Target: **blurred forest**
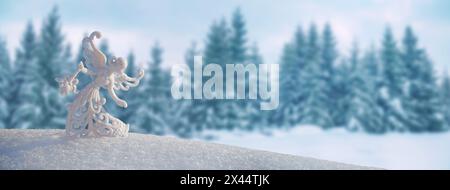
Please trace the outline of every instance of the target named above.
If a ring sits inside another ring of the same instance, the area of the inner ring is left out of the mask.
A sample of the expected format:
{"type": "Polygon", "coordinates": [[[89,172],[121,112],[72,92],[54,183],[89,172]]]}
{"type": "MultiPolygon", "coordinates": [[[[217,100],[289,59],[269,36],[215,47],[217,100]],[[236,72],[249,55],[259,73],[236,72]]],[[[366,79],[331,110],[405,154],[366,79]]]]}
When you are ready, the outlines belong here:
{"type": "MultiPolygon", "coordinates": [[[[164,60],[163,42],[148,42],[151,46],[149,52],[146,74],[139,87],[118,94],[128,102],[128,109],[119,108],[110,100],[107,106],[109,112],[130,124],[131,131],[161,135],[171,134],[186,138],[191,137],[205,130],[240,130],[265,132],[275,128],[288,128],[303,124],[310,124],[320,126],[324,129],[340,127],[353,131],[365,131],[369,133],[382,134],[394,131],[419,133],[444,131],[449,129],[450,119],[450,79],[446,74],[442,79],[438,79],[426,50],[419,47],[419,42],[412,28],[406,25],[402,39],[396,39],[390,28],[386,28],[379,43],[362,49],[355,41],[349,57],[340,53],[350,50],[337,50],[337,43],[331,25],[326,24],[320,32],[314,23],[307,27],[293,26],[292,40],[286,44],[280,56],[280,104],[278,109],[270,111],[260,111],[258,100],[174,100],[170,95],[171,79],[170,72],[161,66],[164,60]]],[[[73,100],[73,95],[65,98],[58,94],[58,85],[55,78],[74,71],[76,66],[83,58],[82,52],[72,56],[71,44],[67,43],[61,31],[62,23],[56,6],[43,21],[42,27],[38,32],[30,22],[23,33],[20,46],[16,50],[14,58],[9,57],[5,39],[0,38],[0,128],[64,128],[67,111],[65,106],[73,100]]],[[[264,62],[256,42],[250,42],[243,13],[238,7],[229,17],[213,21],[201,50],[195,42],[188,46],[185,55],[185,63],[193,69],[193,55],[203,55],[205,64],[212,63],[226,64],[249,63],[260,64],[264,62]]],[[[127,56],[128,66],[127,74],[135,77],[137,70],[134,53],[130,52],[127,56]]],[[[98,45],[107,57],[125,55],[115,55],[110,51],[106,38],[98,45]]],[[[79,85],[80,89],[89,82],[88,76],[81,76],[79,85]]]]}

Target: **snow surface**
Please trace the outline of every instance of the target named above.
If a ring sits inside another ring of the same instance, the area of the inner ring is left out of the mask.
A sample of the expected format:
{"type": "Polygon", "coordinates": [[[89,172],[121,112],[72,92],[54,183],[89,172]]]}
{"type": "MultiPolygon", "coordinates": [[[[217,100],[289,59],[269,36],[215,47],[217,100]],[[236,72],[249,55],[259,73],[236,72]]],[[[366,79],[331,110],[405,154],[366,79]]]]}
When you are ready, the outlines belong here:
{"type": "Polygon", "coordinates": [[[69,139],[64,136],[63,130],[0,129],[0,169],[231,169],[249,169],[253,170],[272,169],[373,169],[364,167],[310,158],[242,148],[226,145],[189,140],[183,140],[172,137],[163,137],[131,133],[127,138],[111,138],[105,137],[101,138],[69,139]]]}
{"type": "Polygon", "coordinates": [[[350,132],[342,128],[327,130],[323,130],[315,126],[299,126],[288,130],[279,130],[274,132],[269,136],[259,133],[237,132],[207,132],[203,135],[213,136],[212,142],[240,146],[253,149],[257,149],[288,154],[312,157],[316,158],[360,165],[391,169],[450,169],[450,132],[440,133],[423,133],[419,134],[403,133],[391,133],[383,135],[373,135],[361,132],[350,132]]]}

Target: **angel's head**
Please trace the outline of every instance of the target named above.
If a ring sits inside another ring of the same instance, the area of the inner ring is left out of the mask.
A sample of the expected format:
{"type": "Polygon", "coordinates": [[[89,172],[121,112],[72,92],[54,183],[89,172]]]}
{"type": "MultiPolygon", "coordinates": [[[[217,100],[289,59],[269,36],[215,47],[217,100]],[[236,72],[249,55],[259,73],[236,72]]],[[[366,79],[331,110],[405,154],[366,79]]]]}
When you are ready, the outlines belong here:
{"type": "Polygon", "coordinates": [[[127,61],[121,57],[118,58],[114,57],[113,56],[111,63],[110,62],[110,67],[112,68],[114,72],[121,73],[125,72],[126,69],[128,65],[127,61]]]}

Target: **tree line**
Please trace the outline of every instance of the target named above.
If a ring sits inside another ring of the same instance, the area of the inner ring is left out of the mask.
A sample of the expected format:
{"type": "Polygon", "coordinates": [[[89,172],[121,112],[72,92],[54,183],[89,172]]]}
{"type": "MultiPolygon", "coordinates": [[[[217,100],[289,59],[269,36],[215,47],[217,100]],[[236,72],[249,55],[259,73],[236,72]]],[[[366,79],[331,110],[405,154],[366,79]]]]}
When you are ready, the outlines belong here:
{"type": "MultiPolygon", "coordinates": [[[[450,121],[450,79],[446,74],[440,83],[433,69],[433,65],[425,49],[419,46],[418,39],[411,27],[406,27],[401,43],[397,42],[390,28],[386,28],[379,47],[375,45],[362,51],[355,41],[349,56],[340,54],[331,25],[326,24],[320,33],[315,24],[311,24],[305,31],[301,26],[296,29],[292,38],[284,47],[280,59],[280,107],[272,111],[259,111],[259,100],[174,100],[170,95],[171,77],[169,71],[162,68],[164,50],[159,42],[154,42],[150,50],[146,70],[146,75],[138,88],[118,94],[125,97],[129,105],[127,109],[118,108],[109,100],[106,106],[107,111],[129,123],[132,131],[156,134],[173,134],[183,137],[190,137],[204,130],[247,130],[267,131],[274,128],[287,128],[304,124],[316,125],[326,129],[337,127],[382,134],[390,131],[433,132],[448,130],[450,121]]],[[[43,21],[41,31],[37,34],[32,23],[28,23],[13,59],[9,57],[5,40],[0,40],[0,128],[64,128],[67,111],[66,106],[74,97],[60,97],[55,78],[75,70],[76,65],[83,59],[81,48],[75,56],[71,55],[71,46],[65,40],[61,30],[62,25],[57,7],[43,21]]],[[[262,64],[264,61],[256,42],[250,42],[247,32],[246,23],[242,12],[238,7],[232,14],[230,20],[223,18],[212,23],[201,50],[194,41],[184,54],[185,62],[193,71],[193,56],[203,55],[205,64],[211,63],[224,64],[262,64]]],[[[134,55],[131,51],[127,57],[128,65],[127,74],[134,76],[137,71],[134,55]]],[[[112,57],[107,40],[101,40],[99,47],[107,57],[112,57]]],[[[89,81],[88,76],[81,76],[79,87],[85,86],[89,81]]]]}

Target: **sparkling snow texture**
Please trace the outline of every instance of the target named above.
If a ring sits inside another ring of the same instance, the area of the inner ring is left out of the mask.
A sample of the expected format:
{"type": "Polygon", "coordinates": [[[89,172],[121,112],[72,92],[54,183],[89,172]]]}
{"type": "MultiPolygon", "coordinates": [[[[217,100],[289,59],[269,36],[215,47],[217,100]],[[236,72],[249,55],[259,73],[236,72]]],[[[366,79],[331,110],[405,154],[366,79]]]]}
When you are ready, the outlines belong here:
{"type": "Polygon", "coordinates": [[[127,138],[109,138],[67,139],[62,130],[34,130],[12,129],[0,129],[0,169],[223,169],[227,170],[240,169],[259,170],[270,169],[369,169],[369,168],[304,157],[248,149],[225,145],[189,140],[183,140],[172,137],[163,137],[131,133],[127,138]]]}

